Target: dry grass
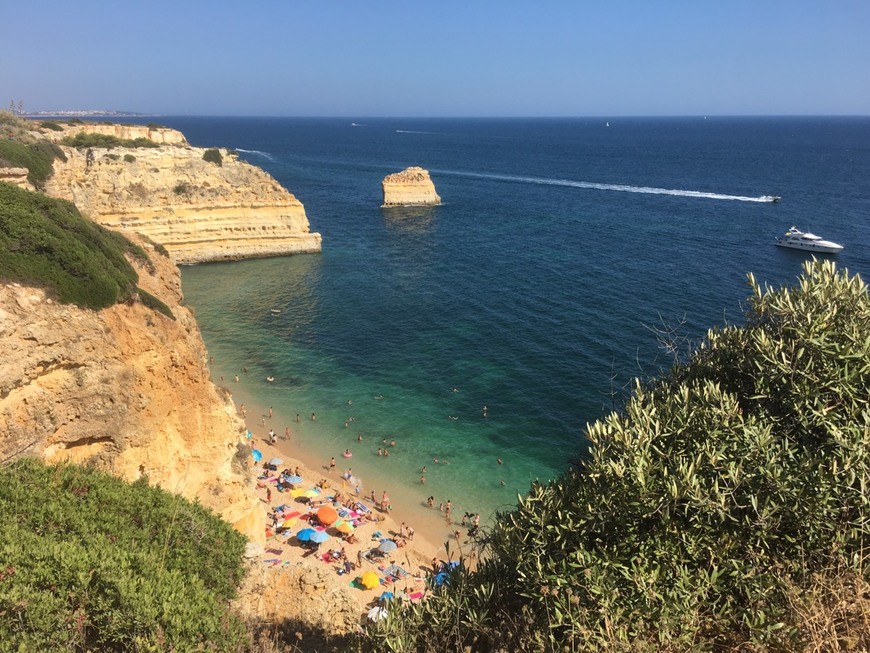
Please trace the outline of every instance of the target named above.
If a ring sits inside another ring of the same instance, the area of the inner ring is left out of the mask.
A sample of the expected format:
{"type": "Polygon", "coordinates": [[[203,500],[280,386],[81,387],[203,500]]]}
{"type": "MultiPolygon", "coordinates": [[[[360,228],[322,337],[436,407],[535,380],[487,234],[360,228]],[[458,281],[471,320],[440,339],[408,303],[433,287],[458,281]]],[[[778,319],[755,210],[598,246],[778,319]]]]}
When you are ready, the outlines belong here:
{"type": "Polygon", "coordinates": [[[799,644],[795,649],[804,653],[843,651],[853,652],[870,651],[870,582],[852,570],[836,570],[832,573],[816,576],[809,588],[792,587],[788,593],[792,614],[792,623],[797,632],[799,644]]]}

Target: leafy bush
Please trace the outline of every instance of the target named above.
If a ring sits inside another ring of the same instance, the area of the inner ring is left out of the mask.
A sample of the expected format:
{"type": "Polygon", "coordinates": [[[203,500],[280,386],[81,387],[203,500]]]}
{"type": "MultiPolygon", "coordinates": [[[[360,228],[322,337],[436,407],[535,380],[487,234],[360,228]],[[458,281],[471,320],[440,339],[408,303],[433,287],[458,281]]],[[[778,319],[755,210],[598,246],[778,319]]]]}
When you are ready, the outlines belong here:
{"type": "Polygon", "coordinates": [[[123,158],[125,162],[130,163],[131,163],[135,162],[136,158],[134,155],[128,153],[126,154],[125,154],[123,158]]]}
{"type": "Polygon", "coordinates": [[[43,121],[39,123],[40,128],[56,131],[63,131],[64,128],[55,121],[43,121]]]}
{"type": "Polygon", "coordinates": [[[159,144],[147,138],[142,137],[134,139],[120,139],[112,135],[96,133],[79,132],[72,136],[67,136],[61,140],[62,144],[70,147],[81,148],[103,148],[124,147],[126,148],[159,147],[159,144]]]}
{"type": "Polygon", "coordinates": [[[183,182],[178,182],[173,188],[173,192],[177,195],[184,195],[189,193],[190,189],[187,183],[183,182]]]}
{"type": "MultiPolygon", "coordinates": [[[[579,467],[546,486],[535,483],[514,511],[501,514],[484,543],[485,553],[476,573],[459,570],[431,600],[373,626],[360,646],[367,651],[506,650],[713,650],[751,645],[786,650],[799,649],[812,635],[793,599],[828,576],[850,576],[866,587],[870,520],[870,435],[870,299],[862,279],[838,273],[832,262],[807,263],[796,288],[763,291],[750,275],[752,294],[745,326],[712,330],[693,354],[662,377],[636,386],[624,409],[588,426],[589,453],[579,467]]],[[[839,650],[838,637],[856,633],[839,632],[827,646],[839,650]]]]}
{"type": "Polygon", "coordinates": [[[115,650],[238,650],[247,640],[244,627],[227,606],[243,576],[244,537],[203,507],[148,485],[146,479],[130,485],[96,470],[74,466],[46,466],[34,459],[24,459],[0,469],[0,619],[0,639],[4,650],[115,650]]]}
{"type": "Polygon", "coordinates": [[[47,141],[38,141],[27,144],[14,140],[0,140],[0,159],[12,166],[28,168],[28,180],[37,188],[43,188],[46,180],[53,174],[53,162],[56,157],[65,161],[66,157],[62,150],[54,144],[47,141]]]}
{"type": "Polygon", "coordinates": [[[214,163],[219,166],[222,166],[223,159],[220,150],[216,148],[210,148],[206,149],[203,155],[203,159],[208,162],[214,163]]]}
{"type": "Polygon", "coordinates": [[[174,321],[176,319],[170,308],[158,298],[142,289],[139,287],[138,292],[140,299],[145,306],[153,310],[160,312],[174,321]]]}
{"type": "Polygon", "coordinates": [[[10,184],[0,183],[0,250],[0,278],[42,286],[56,293],[59,301],[95,309],[103,308],[129,297],[136,292],[137,275],[123,255],[127,253],[148,260],[145,252],[120,235],[83,218],[71,203],[24,190],[10,184]]]}

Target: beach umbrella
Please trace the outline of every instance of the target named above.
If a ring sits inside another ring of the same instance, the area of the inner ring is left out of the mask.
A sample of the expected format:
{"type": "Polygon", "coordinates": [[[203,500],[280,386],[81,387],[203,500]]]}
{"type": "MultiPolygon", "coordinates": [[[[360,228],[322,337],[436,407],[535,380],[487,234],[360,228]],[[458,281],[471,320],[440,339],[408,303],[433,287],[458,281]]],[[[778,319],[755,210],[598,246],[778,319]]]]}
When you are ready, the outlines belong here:
{"type": "Polygon", "coordinates": [[[302,494],[302,496],[310,498],[313,498],[319,496],[319,491],[315,489],[308,489],[310,490],[305,490],[302,494]]]}
{"type": "Polygon", "coordinates": [[[295,475],[285,476],[285,482],[294,485],[304,482],[301,476],[295,475]]]}
{"type": "Polygon", "coordinates": [[[280,465],[283,463],[283,459],[279,457],[275,457],[271,459],[267,462],[271,465],[276,465],[274,466],[280,465]]]}
{"type": "Polygon", "coordinates": [[[372,589],[380,585],[380,580],[379,576],[375,573],[371,571],[366,571],[360,576],[359,581],[364,587],[368,589],[372,589]]]}
{"type": "Polygon", "coordinates": [[[368,618],[372,621],[376,621],[387,618],[387,609],[381,606],[375,606],[367,612],[368,618]]]}
{"type": "Polygon", "coordinates": [[[305,492],[306,491],[300,488],[298,488],[296,489],[292,489],[289,493],[291,497],[296,498],[302,496],[305,492]]]}
{"type": "Polygon", "coordinates": [[[387,591],[381,594],[378,600],[381,602],[386,602],[391,600],[395,597],[394,596],[393,592],[387,591]]]}
{"type": "Polygon", "coordinates": [[[324,531],[315,531],[309,538],[310,542],[321,543],[326,542],[330,538],[329,534],[324,531]]]}
{"type": "Polygon", "coordinates": [[[281,526],[281,527],[285,529],[297,522],[297,521],[296,517],[284,520],[281,526]]]}
{"type": "Polygon", "coordinates": [[[379,552],[385,553],[389,553],[397,549],[398,547],[395,541],[387,539],[381,542],[377,548],[379,552]]]}
{"type": "Polygon", "coordinates": [[[338,518],[338,513],[332,506],[324,505],[318,509],[316,514],[319,521],[327,526],[333,524],[338,518]]]}
{"type": "Polygon", "coordinates": [[[296,535],[297,539],[301,541],[309,541],[314,533],[318,532],[311,528],[302,528],[296,535]]]}
{"type": "Polygon", "coordinates": [[[253,461],[258,462],[262,459],[262,452],[257,449],[253,449],[252,452],[253,461]]]}
{"type": "Polygon", "coordinates": [[[354,526],[349,522],[343,521],[334,526],[338,531],[342,533],[350,533],[354,531],[354,526]]]}

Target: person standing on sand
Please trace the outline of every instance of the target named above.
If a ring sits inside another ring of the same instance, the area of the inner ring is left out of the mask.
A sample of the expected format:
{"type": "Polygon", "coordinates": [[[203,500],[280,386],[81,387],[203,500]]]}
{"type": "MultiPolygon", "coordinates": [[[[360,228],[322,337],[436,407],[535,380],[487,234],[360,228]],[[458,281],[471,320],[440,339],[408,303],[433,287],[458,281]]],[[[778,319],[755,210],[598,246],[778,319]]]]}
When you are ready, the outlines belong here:
{"type": "Polygon", "coordinates": [[[266,499],[267,503],[271,503],[272,494],[271,493],[271,488],[267,488],[266,491],[266,499]]]}
{"type": "Polygon", "coordinates": [[[268,415],[270,419],[272,418],[273,414],[273,410],[271,406],[270,406],[268,410],[268,415]]]}
{"type": "Polygon", "coordinates": [[[329,467],[329,471],[333,471],[336,465],[336,462],[334,457],[332,457],[330,461],[329,467]]]}
{"type": "Polygon", "coordinates": [[[285,427],[285,429],[284,436],[285,440],[290,440],[291,438],[290,430],[289,427],[285,427]]]}

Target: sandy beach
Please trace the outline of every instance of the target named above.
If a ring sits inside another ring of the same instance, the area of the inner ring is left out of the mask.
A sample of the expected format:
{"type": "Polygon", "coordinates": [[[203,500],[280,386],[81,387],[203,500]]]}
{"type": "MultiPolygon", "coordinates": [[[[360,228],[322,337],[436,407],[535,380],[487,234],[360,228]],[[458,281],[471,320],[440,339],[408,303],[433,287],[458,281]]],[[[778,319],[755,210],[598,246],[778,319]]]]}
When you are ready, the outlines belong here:
{"type": "Polygon", "coordinates": [[[251,462],[258,477],[256,491],[267,513],[266,545],[259,562],[266,570],[300,566],[329,572],[326,577],[336,590],[349,586],[358,604],[361,618],[383,592],[397,593],[412,601],[423,600],[426,590],[426,577],[433,569],[433,562],[454,562],[470,552],[469,528],[456,523],[436,507],[418,512],[409,518],[389,495],[386,506],[381,502],[390,485],[389,479],[375,479],[366,489],[358,488],[345,476],[349,461],[336,451],[334,468],[329,460],[319,463],[294,446],[292,423],[288,418],[261,406],[237,403],[236,407],[247,426],[249,445],[261,454],[260,462],[251,462]],[[306,527],[329,537],[315,548],[305,545],[296,535],[306,527]],[[325,505],[337,509],[339,518],[330,524],[319,523],[316,515],[325,505]],[[374,573],[378,581],[370,589],[358,581],[367,571],[374,573]],[[283,470],[302,479],[290,487],[281,482],[283,470]],[[278,458],[277,470],[265,469],[263,464],[278,458]],[[392,549],[384,554],[378,548],[392,549]],[[274,442],[269,431],[274,430],[274,442]]]}

